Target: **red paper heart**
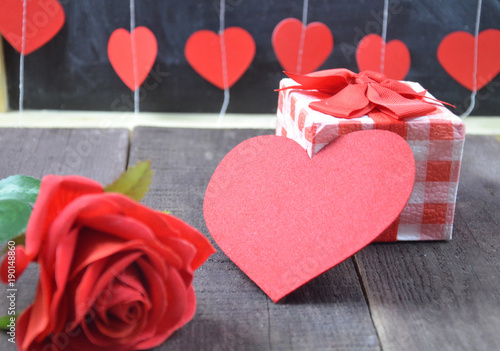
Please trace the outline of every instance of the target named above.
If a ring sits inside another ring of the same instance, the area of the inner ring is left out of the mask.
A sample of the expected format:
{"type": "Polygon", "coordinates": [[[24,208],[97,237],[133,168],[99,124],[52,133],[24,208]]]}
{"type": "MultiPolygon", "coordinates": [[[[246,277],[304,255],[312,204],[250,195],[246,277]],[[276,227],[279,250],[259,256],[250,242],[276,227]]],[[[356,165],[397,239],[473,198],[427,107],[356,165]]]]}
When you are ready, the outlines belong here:
{"type": "Polygon", "coordinates": [[[237,265],[275,302],[309,281],[357,252],[378,237],[399,215],[409,198],[413,187],[415,167],[412,151],[404,139],[392,132],[381,130],[368,130],[351,133],[340,137],[328,145],[311,159],[299,144],[289,138],[274,136],[261,136],[252,138],[243,142],[230,151],[217,167],[208,185],[204,202],[204,214],[207,226],[215,241],[233,262],[237,265]]]}
{"type": "MultiPolygon", "coordinates": [[[[437,55],[439,61],[448,74],[463,86],[472,91],[474,87],[473,69],[474,63],[474,50],[475,40],[473,35],[462,31],[458,31],[449,34],[443,38],[438,48],[437,55]]],[[[490,82],[500,71],[500,30],[496,29],[488,29],[481,32],[478,37],[477,88],[479,90],[490,82]]]]}
{"type": "MultiPolygon", "coordinates": [[[[25,42],[24,55],[28,55],[42,46],[52,39],[61,29],[65,21],[65,15],[64,10],[61,5],[57,0],[30,0],[27,2],[25,42]]],[[[19,52],[23,51],[22,50],[23,0],[0,0],[0,34],[19,52]]]]}
{"type": "MultiPolygon", "coordinates": [[[[401,40],[391,40],[385,45],[384,64],[384,74],[389,78],[397,80],[403,80],[406,76],[410,68],[411,60],[409,51],[406,45],[401,40]]],[[[381,53],[383,38],[376,34],[369,34],[360,41],[357,48],[356,55],[357,64],[360,71],[368,70],[380,72],[381,57],[381,53]]]]}
{"type": "Polygon", "coordinates": [[[251,35],[245,29],[238,27],[231,27],[224,30],[227,71],[227,87],[224,83],[222,67],[222,60],[220,36],[214,32],[207,30],[199,30],[191,35],[185,45],[185,55],[188,62],[198,74],[211,83],[221,89],[229,88],[235,84],[246,71],[252,62],[255,55],[256,45],[251,35]]]}
{"type": "Polygon", "coordinates": [[[156,38],[152,32],[147,27],[137,27],[131,34],[126,30],[122,28],[115,30],[110,37],[108,44],[108,57],[115,71],[122,81],[134,92],[144,81],[147,77],[156,59],[158,47],[156,38]],[[136,71],[137,79],[134,79],[134,69],[132,51],[132,40],[135,40],[136,54],[135,52],[136,66],[136,71]]]}
{"type": "Polygon", "coordinates": [[[287,71],[300,74],[306,74],[314,71],[320,67],[326,60],[332,52],[334,45],[334,41],[333,36],[329,28],[324,24],[320,22],[312,22],[306,26],[304,38],[302,58],[300,72],[297,72],[298,65],[297,64],[303,26],[302,22],[294,18],[287,18],[278,23],[273,32],[272,39],[272,44],[276,55],[282,67],[287,71]]]}

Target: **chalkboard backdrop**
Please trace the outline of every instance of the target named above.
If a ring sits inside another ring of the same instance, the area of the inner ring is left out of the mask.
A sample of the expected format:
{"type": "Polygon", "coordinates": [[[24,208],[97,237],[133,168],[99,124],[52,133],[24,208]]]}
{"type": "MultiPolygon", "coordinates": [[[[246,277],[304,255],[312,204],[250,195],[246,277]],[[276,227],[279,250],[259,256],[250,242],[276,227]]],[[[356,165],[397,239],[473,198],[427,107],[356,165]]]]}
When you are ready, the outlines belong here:
{"type": "MultiPolygon", "coordinates": [[[[61,31],[50,43],[25,58],[25,109],[99,110],[133,111],[133,94],[113,71],[107,56],[107,43],[112,32],[119,27],[129,29],[129,0],[61,0],[66,13],[66,23],[61,31]]],[[[191,34],[200,29],[219,30],[219,0],[188,0],[178,1],[156,0],[136,0],[136,26],[145,26],[152,30],[158,41],[158,55],[149,82],[148,89],[141,89],[141,111],[182,112],[219,112],[223,99],[223,92],[200,77],[188,64],[184,56],[184,45],[191,34]]],[[[455,112],[459,114],[468,107],[470,92],[451,78],[439,64],[436,54],[438,46],[443,37],[451,32],[461,30],[473,33],[477,1],[435,0],[390,0],[391,7],[387,38],[403,40],[410,50],[412,63],[406,80],[417,81],[430,90],[437,98],[457,105],[455,112]]],[[[272,113],[276,111],[277,95],[273,90],[284,75],[272,49],[271,38],[274,27],[283,19],[289,17],[302,18],[302,0],[273,1],[265,0],[226,0],[226,27],[239,26],[247,30],[254,38],[257,48],[255,59],[248,70],[232,88],[228,113],[272,113]]],[[[365,34],[381,32],[383,0],[309,0],[308,22],[319,21],[325,23],[332,31],[335,42],[333,52],[321,69],[343,67],[357,71],[355,49],[358,42],[365,34]]],[[[500,75],[478,93],[476,115],[498,115],[500,104],[500,75]]],[[[10,108],[18,109],[19,55],[4,41],[10,108]]],[[[480,30],[491,28],[500,29],[500,0],[484,0],[480,30]]]]}

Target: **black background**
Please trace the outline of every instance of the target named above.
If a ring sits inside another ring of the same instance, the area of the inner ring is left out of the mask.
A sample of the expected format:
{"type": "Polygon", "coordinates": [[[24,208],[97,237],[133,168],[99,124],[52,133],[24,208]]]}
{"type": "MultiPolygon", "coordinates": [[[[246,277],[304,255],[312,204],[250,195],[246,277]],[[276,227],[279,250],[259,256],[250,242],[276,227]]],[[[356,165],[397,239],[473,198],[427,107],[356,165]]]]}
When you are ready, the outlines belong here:
{"type": "MultiPolygon", "coordinates": [[[[133,110],[131,103],[133,94],[120,80],[113,70],[107,58],[107,43],[112,32],[119,27],[129,28],[129,0],[61,0],[66,14],[66,23],[60,33],[49,43],[25,58],[25,109],[100,110],[133,110]]],[[[141,111],[182,112],[219,112],[223,99],[223,92],[204,80],[189,66],[184,57],[184,46],[189,36],[199,29],[219,30],[219,0],[188,0],[178,1],[156,0],[138,0],[136,4],[136,26],[146,26],[152,30],[158,40],[159,50],[155,66],[159,71],[168,73],[159,86],[142,94],[141,111]]],[[[439,99],[458,105],[455,113],[460,114],[468,107],[470,92],[452,79],[439,64],[436,54],[439,43],[445,35],[458,30],[473,32],[477,2],[472,0],[390,0],[392,11],[388,28],[388,40],[397,39],[404,41],[410,50],[412,65],[406,80],[418,81],[439,99]]],[[[277,95],[274,91],[283,75],[271,45],[272,32],[277,23],[287,17],[302,18],[302,0],[273,1],[269,0],[226,0],[226,27],[241,26],[253,36],[257,46],[256,56],[248,71],[231,89],[231,99],[228,112],[249,113],[272,113],[276,111],[277,95]]],[[[381,32],[383,0],[310,0],[308,22],[321,21],[331,29],[335,41],[333,53],[321,68],[345,67],[357,71],[355,48],[362,35],[381,32]]],[[[474,115],[498,115],[500,104],[500,75],[479,92],[474,115]]],[[[8,80],[10,109],[18,109],[19,54],[4,41],[8,80]]],[[[500,29],[500,0],[484,0],[480,30],[491,28],[500,29]]]]}

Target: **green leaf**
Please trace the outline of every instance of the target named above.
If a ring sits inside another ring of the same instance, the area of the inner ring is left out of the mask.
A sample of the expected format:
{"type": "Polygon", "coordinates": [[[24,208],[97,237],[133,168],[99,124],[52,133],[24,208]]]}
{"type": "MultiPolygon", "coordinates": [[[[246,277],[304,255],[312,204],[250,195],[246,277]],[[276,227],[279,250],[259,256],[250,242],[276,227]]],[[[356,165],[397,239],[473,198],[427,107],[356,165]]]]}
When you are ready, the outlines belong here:
{"type": "Polygon", "coordinates": [[[0,181],[0,243],[7,241],[25,232],[32,210],[32,206],[36,201],[39,192],[40,184],[40,180],[30,177],[22,175],[14,175],[0,181]]]}
{"type": "Polygon", "coordinates": [[[33,208],[26,202],[15,199],[0,199],[0,242],[5,242],[25,232],[33,208]]]}
{"type": "Polygon", "coordinates": [[[22,201],[28,203],[35,203],[38,195],[41,181],[37,179],[30,177],[22,175],[16,175],[0,180],[0,199],[14,199],[22,201]]]}
{"type": "Polygon", "coordinates": [[[12,316],[6,315],[3,316],[0,316],[0,329],[7,330],[8,330],[11,328],[7,326],[12,322],[11,318],[14,318],[14,324],[17,318],[17,315],[12,316]]]}
{"type": "Polygon", "coordinates": [[[147,192],[151,183],[153,172],[151,169],[151,160],[140,162],[123,173],[119,178],[109,185],[104,188],[105,192],[115,192],[123,194],[137,201],[141,200],[147,192]]]}

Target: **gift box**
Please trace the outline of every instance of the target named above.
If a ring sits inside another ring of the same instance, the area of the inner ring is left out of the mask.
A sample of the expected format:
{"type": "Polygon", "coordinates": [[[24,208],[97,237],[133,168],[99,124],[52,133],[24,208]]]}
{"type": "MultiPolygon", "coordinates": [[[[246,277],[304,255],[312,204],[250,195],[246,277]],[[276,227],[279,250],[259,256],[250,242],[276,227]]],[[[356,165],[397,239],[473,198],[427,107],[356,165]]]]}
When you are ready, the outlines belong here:
{"type": "Polygon", "coordinates": [[[323,91],[298,89],[297,81],[288,78],[281,80],[277,113],[276,135],[281,135],[293,139],[305,149],[311,158],[328,144],[340,136],[357,131],[371,129],[380,129],[389,130],[403,137],[408,143],[413,151],[416,167],[415,181],[412,194],[406,206],[398,218],[376,241],[423,240],[451,240],[454,214],[465,133],[465,127],[462,120],[436,101],[420,84],[413,82],[402,82],[433,102],[433,111],[420,116],[398,119],[376,109],[361,117],[338,118],[309,107],[311,103],[327,99],[331,95],[323,91]]]}

